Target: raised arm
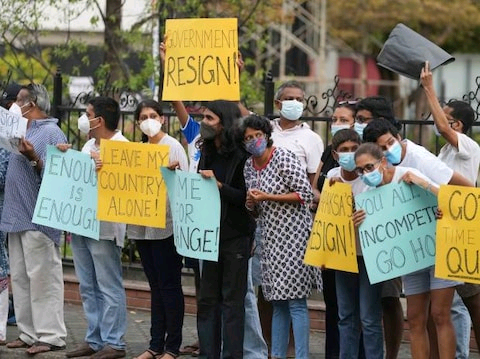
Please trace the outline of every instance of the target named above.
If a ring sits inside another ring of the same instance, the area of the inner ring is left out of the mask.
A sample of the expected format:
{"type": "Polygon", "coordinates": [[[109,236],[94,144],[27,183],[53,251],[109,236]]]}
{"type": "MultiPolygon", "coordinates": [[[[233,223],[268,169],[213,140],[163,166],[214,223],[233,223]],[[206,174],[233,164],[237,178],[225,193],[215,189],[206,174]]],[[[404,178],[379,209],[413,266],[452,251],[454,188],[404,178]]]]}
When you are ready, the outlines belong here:
{"type": "Polygon", "coordinates": [[[456,131],[452,129],[446,116],[438,100],[433,84],[433,78],[428,61],[426,61],[424,66],[421,71],[420,80],[425,92],[434,121],[437,128],[440,133],[446,140],[448,142],[455,147],[458,148],[458,137],[456,131]]]}
{"type": "MultiPolygon", "coordinates": [[[[180,122],[182,127],[184,127],[187,123],[189,116],[189,115],[182,101],[172,101],[172,105],[177,116],[180,122]]],[[[165,42],[161,42],[159,48],[159,54],[161,62],[162,68],[163,70],[164,68],[166,53],[166,47],[165,42]]]]}

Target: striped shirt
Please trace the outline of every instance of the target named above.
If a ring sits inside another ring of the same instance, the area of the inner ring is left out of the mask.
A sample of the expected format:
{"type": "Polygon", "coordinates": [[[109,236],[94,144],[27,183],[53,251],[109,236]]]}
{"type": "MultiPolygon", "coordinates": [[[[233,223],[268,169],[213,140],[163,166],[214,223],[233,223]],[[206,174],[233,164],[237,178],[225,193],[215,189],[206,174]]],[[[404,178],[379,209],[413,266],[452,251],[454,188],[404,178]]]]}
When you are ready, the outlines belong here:
{"type": "MultiPolygon", "coordinates": [[[[41,177],[37,172],[36,168],[32,166],[25,155],[11,153],[6,176],[4,206],[1,217],[0,230],[8,233],[12,233],[32,230],[33,231],[40,231],[46,235],[58,245],[60,242],[61,231],[53,228],[39,225],[32,223],[32,219],[39,190],[41,182],[41,177]]],[[[27,129],[25,139],[31,143],[38,157],[45,163],[46,155],[47,145],[54,145],[67,142],[65,135],[57,125],[58,120],[53,118],[31,121],[30,125],[27,129]]]]}

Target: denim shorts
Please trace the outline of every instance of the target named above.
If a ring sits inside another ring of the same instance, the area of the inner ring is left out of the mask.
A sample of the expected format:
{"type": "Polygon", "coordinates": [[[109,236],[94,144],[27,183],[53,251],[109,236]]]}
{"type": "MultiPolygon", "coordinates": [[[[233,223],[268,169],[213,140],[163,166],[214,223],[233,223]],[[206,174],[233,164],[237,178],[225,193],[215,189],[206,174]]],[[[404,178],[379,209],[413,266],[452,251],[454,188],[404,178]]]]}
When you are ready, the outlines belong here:
{"type": "Polygon", "coordinates": [[[430,290],[442,289],[456,286],[463,283],[450,280],[442,279],[434,277],[435,267],[436,266],[432,266],[425,269],[403,276],[404,288],[405,295],[407,296],[425,293],[432,291],[430,290]]]}

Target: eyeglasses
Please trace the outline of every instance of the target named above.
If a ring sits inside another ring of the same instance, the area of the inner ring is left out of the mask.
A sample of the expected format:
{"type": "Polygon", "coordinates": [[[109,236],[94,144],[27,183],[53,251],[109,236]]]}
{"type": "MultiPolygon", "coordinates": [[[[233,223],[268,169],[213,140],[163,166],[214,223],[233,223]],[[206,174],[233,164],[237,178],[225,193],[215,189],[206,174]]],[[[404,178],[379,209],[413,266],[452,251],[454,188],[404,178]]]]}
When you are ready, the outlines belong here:
{"type": "Polygon", "coordinates": [[[358,101],[356,100],[343,100],[345,101],[340,101],[339,100],[338,105],[342,105],[346,104],[351,105],[356,105],[358,101]]]}
{"type": "Polygon", "coordinates": [[[356,116],[355,119],[356,122],[363,123],[367,121],[369,121],[373,119],[373,117],[356,116]]]}
{"type": "Polygon", "coordinates": [[[376,161],[378,162],[366,164],[364,167],[356,167],[354,170],[356,174],[360,176],[362,175],[366,172],[371,172],[375,169],[376,165],[380,163],[382,161],[380,160],[376,161]]]}

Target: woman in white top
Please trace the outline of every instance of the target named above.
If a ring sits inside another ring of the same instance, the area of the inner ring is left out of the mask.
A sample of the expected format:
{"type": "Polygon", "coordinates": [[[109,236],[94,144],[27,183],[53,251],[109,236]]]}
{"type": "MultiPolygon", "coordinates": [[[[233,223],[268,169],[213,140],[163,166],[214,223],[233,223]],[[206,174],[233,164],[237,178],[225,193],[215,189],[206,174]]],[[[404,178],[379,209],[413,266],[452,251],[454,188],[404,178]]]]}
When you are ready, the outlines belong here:
{"type": "MultiPolygon", "coordinates": [[[[182,340],[182,331],[184,312],[184,300],[181,283],[182,258],[176,251],[174,243],[172,217],[169,204],[166,210],[166,228],[158,228],[133,225],[128,225],[127,234],[129,239],[134,239],[151,289],[151,341],[148,349],[136,358],[143,359],[154,359],[160,356],[165,359],[177,358],[182,340]]],[[[161,130],[165,122],[161,104],[152,100],[147,100],[140,103],[134,113],[135,120],[144,134],[148,137],[148,143],[166,145],[170,146],[169,159],[169,167],[173,168],[178,167],[183,170],[188,171],[188,160],[184,149],[178,141],[161,130]]]]}
{"type": "MultiPolygon", "coordinates": [[[[430,350],[427,329],[427,322],[429,310],[434,321],[437,333],[440,359],[455,357],[455,334],[450,315],[453,296],[457,282],[435,278],[434,273],[434,266],[403,276],[405,294],[407,299],[407,318],[409,322],[412,359],[428,359],[430,350]]],[[[388,166],[388,162],[381,148],[373,143],[365,143],[358,148],[355,154],[356,171],[367,185],[371,187],[377,187],[396,182],[402,181],[420,186],[438,196],[438,187],[416,169],[398,166],[388,166]]],[[[364,210],[357,210],[353,216],[354,226],[359,226],[367,216],[364,210]]]]}

